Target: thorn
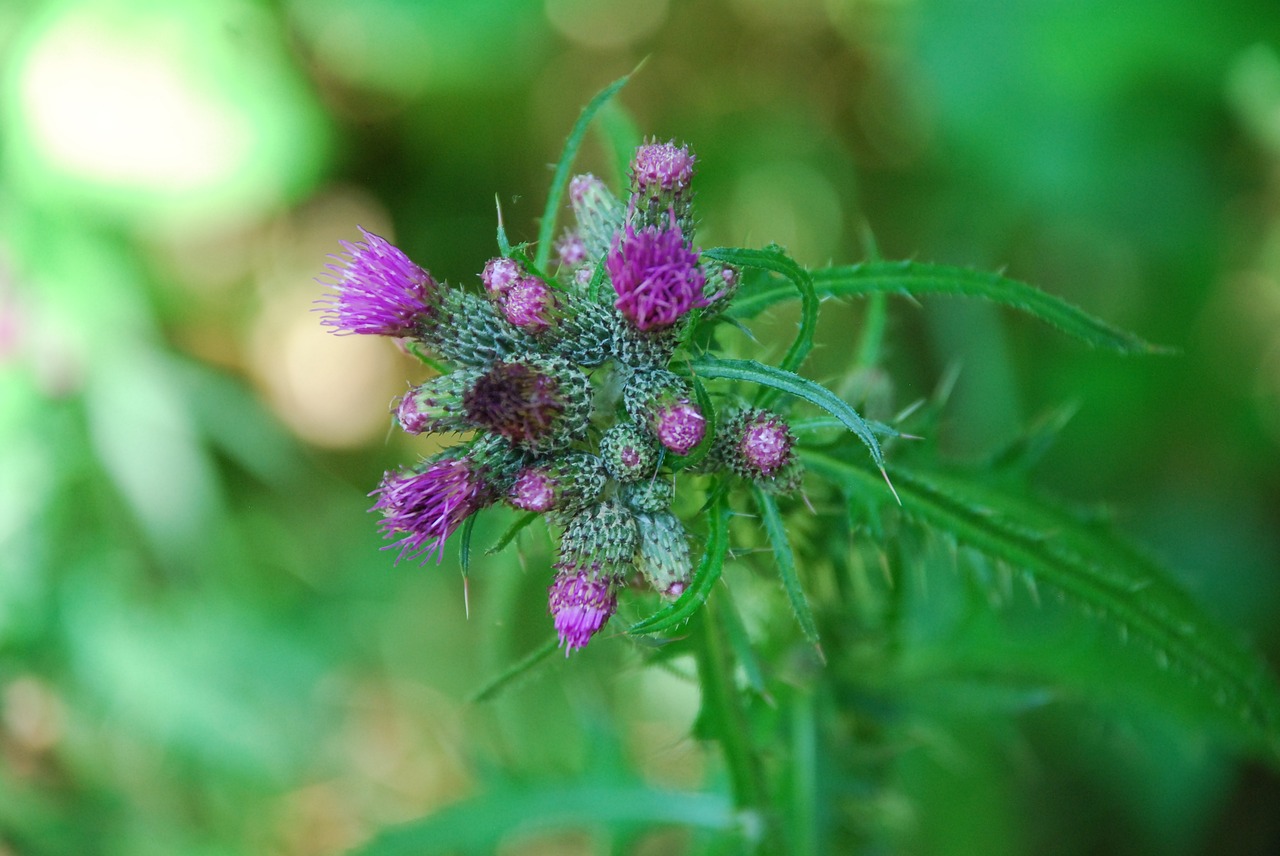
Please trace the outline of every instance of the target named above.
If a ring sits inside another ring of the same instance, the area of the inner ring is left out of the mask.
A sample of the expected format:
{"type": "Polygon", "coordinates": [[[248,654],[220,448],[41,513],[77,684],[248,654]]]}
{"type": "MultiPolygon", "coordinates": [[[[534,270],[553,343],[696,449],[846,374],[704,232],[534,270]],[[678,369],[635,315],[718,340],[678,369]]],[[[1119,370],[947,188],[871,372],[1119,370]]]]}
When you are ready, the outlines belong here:
{"type": "Polygon", "coordinates": [[[816,653],[824,667],[828,664],[827,658],[820,642],[814,642],[814,648],[816,653]]]}
{"type": "Polygon", "coordinates": [[[469,603],[469,577],[463,577],[464,589],[464,609],[466,617],[468,621],[470,616],[469,603]]]}
{"type": "Polygon", "coordinates": [[[817,513],[808,496],[806,492],[801,488],[801,495],[805,505],[811,513],[816,515],[817,513]]]}
{"type": "Polygon", "coordinates": [[[503,215],[499,195],[495,193],[495,205],[497,213],[497,220],[499,228],[504,228],[503,215]]]}
{"type": "Polygon", "coordinates": [[[899,506],[902,506],[902,502],[887,473],[884,467],[880,466],[880,471],[899,506]]]}

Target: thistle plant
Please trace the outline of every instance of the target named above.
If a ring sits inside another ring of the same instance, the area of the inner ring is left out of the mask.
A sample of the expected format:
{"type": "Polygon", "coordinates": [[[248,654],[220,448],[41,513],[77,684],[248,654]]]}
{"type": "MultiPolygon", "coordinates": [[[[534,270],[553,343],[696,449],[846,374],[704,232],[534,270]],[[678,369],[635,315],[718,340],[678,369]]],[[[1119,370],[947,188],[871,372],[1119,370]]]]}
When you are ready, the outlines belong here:
{"type": "MultiPolygon", "coordinates": [[[[859,670],[878,676],[875,694],[906,693],[890,651],[855,639],[892,639],[898,594],[867,581],[869,566],[928,572],[940,563],[963,571],[995,601],[1019,584],[1036,604],[1050,593],[1184,681],[1187,693],[1237,743],[1279,757],[1280,695],[1263,662],[1210,620],[1155,566],[1108,529],[991,475],[1019,473],[1060,423],[1030,432],[982,474],[961,472],[940,459],[931,439],[945,395],[888,418],[867,418],[833,390],[804,376],[822,298],[857,296],[867,299],[866,324],[855,352],[864,363],[879,351],[888,294],[950,294],[982,298],[1026,312],[1093,346],[1127,354],[1161,350],[1023,282],[950,266],[880,260],[810,271],[779,248],[707,248],[698,243],[696,193],[701,160],[685,142],[650,140],[632,149],[625,187],[614,190],[594,175],[568,175],[588,122],[621,81],[586,108],[560,161],[536,244],[512,246],[500,224],[497,256],[481,264],[478,288],[443,283],[384,239],[366,231],[331,267],[324,322],[336,332],[403,338],[442,373],[404,394],[393,409],[403,431],[466,435],[445,451],[384,476],[373,508],[397,561],[440,559],[450,537],[470,538],[469,522],[490,506],[504,505],[519,513],[500,545],[537,519],[546,522],[558,551],[544,575],[553,641],[480,693],[485,697],[557,647],[567,656],[589,645],[624,644],[601,636],[649,637],[654,662],[692,653],[704,699],[696,733],[722,747],[734,813],[707,815],[706,825],[734,829],[747,844],[778,852],[818,852],[875,836],[822,818],[804,789],[780,784],[782,771],[813,757],[770,758],[746,726],[761,707],[782,705],[781,719],[801,722],[814,701],[793,690],[804,671],[782,665],[786,649],[825,673],[826,703],[834,705],[859,670]],[[727,566],[760,556],[771,558],[791,631],[749,629],[721,580],[727,566]],[[775,304],[799,303],[799,329],[776,360],[722,348],[724,340],[775,304]],[[554,228],[566,195],[573,223],[557,237],[554,228]],[[820,600],[810,599],[810,583],[829,577],[820,600]],[[772,665],[761,662],[760,648],[774,651],[772,665]]],[[[867,775],[866,762],[836,760],[853,781],[867,775]]]]}

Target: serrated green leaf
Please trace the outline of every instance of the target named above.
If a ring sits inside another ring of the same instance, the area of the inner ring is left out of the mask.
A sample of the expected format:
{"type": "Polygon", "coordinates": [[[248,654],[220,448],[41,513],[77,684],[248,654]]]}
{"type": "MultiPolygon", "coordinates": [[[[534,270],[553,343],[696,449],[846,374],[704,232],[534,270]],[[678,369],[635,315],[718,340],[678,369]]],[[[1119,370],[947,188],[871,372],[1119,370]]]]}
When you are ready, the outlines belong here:
{"type": "Polygon", "coordinates": [[[611,83],[600,92],[583,108],[568,137],[554,172],[537,238],[537,250],[534,263],[539,270],[545,269],[550,258],[557,217],[572,165],[593,117],[631,78],[629,74],[611,83]]]}
{"type": "MultiPolygon", "coordinates": [[[[1157,666],[1176,669],[1187,676],[1186,691],[1225,714],[1224,720],[1243,741],[1262,748],[1275,761],[1280,761],[1280,691],[1262,659],[1249,651],[1207,615],[1154,564],[1112,533],[1047,505],[955,475],[894,469],[904,513],[934,531],[951,534],[957,542],[1030,575],[1034,585],[1056,590],[1120,635],[1149,649],[1157,666]]],[[[800,453],[806,468],[870,502],[878,502],[881,487],[874,471],[823,453],[805,450],[800,453]]]]}
{"type": "Polygon", "coordinates": [[[728,549],[728,510],[721,493],[717,492],[708,511],[709,533],[703,556],[688,588],[673,602],[666,605],[649,617],[638,622],[627,631],[634,635],[658,633],[677,627],[689,619],[709,597],[711,590],[720,577],[728,549]]]}
{"type": "Polygon", "coordinates": [[[807,640],[815,646],[819,646],[819,636],[812,612],[799,580],[794,557],[782,518],[775,499],[757,485],[753,485],[752,492],[754,500],[760,512],[765,531],[771,546],[780,577],[798,623],[807,640]]]}
{"type": "MultiPolygon", "coordinates": [[[[942,294],[982,298],[1025,312],[1091,345],[1123,353],[1166,353],[1169,349],[1148,342],[1133,334],[1114,327],[1067,302],[1026,283],[996,274],[945,265],[899,261],[895,262],[873,262],[816,270],[811,273],[818,296],[860,296],[881,293],[907,295],[942,294]]],[[[779,284],[773,284],[738,296],[729,312],[736,318],[750,318],[769,307],[792,297],[792,289],[779,284]]]]}
{"type": "Polygon", "coordinates": [[[356,856],[421,856],[440,853],[497,851],[504,838],[514,832],[647,825],[678,825],[717,831],[739,830],[742,819],[726,796],[715,793],[666,790],[606,779],[565,784],[535,783],[526,787],[506,786],[446,808],[430,816],[385,831],[367,845],[355,851],[356,856]]]}
{"type": "Polygon", "coordinates": [[[493,555],[505,549],[515,538],[520,532],[540,516],[538,512],[527,512],[516,519],[490,548],[486,550],[486,555],[493,555]]]}
{"type": "Polygon", "coordinates": [[[728,360],[704,356],[691,363],[693,373],[706,377],[747,381],[771,387],[805,400],[827,411],[857,436],[869,450],[874,461],[883,470],[883,455],[871,425],[850,406],[828,389],[814,382],[779,368],[748,360],[728,360]]]}
{"type": "MultiPolygon", "coordinates": [[[[777,246],[773,246],[763,249],[754,249],[721,247],[703,251],[705,257],[741,267],[753,268],[779,274],[787,279],[798,293],[802,301],[801,318],[796,337],[779,363],[781,369],[792,372],[798,370],[813,347],[818,315],[818,300],[811,275],[777,246]]],[[[775,388],[764,391],[756,400],[756,406],[765,407],[779,394],[775,388]]]]}

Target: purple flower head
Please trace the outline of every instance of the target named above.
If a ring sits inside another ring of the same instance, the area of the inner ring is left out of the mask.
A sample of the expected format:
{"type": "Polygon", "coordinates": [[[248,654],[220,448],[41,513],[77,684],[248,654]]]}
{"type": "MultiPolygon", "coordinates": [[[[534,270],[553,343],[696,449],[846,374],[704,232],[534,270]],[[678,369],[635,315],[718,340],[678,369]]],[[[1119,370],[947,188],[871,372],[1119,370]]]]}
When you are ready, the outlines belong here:
{"type": "Polygon", "coordinates": [[[525,275],[512,284],[502,299],[501,308],[504,315],[511,324],[533,333],[541,332],[551,325],[557,305],[554,293],[541,279],[525,275]]]}
{"type": "Polygon", "coordinates": [[[518,263],[511,259],[499,257],[491,259],[487,262],[480,276],[487,292],[495,296],[505,295],[510,288],[521,279],[523,273],[518,263]]]}
{"type": "Polygon", "coordinates": [[[770,413],[760,412],[745,424],[738,446],[743,462],[750,470],[764,477],[772,476],[790,462],[794,438],[785,422],[770,413]]]}
{"type": "Polygon", "coordinates": [[[567,656],[572,651],[583,647],[605,624],[617,609],[617,602],[613,587],[607,580],[594,576],[587,572],[558,573],[549,589],[549,611],[554,617],[555,627],[567,656]]]}
{"type": "Polygon", "coordinates": [[[489,489],[472,461],[464,458],[438,460],[422,472],[387,472],[374,494],[379,498],[371,510],[380,510],[384,516],[379,525],[388,539],[400,536],[396,543],[386,548],[400,547],[396,562],[405,559],[429,558],[434,552],[438,562],[442,556],[444,542],[466,518],[489,502],[489,489]]]}
{"type": "Polygon", "coordinates": [[[566,230],[555,246],[560,265],[569,268],[573,268],[585,261],[587,257],[587,252],[585,244],[580,234],[572,230],[566,230]]]}
{"type": "Polygon", "coordinates": [[[703,291],[705,276],[698,264],[699,253],[687,246],[680,230],[672,217],[668,228],[648,227],[637,233],[632,226],[616,236],[606,259],[606,266],[617,297],[615,306],[632,325],[643,332],[669,327],[677,322],[692,308],[709,305],[703,291]]]}
{"type": "Polygon", "coordinates": [[[673,142],[645,144],[637,148],[631,163],[632,180],[636,190],[646,196],[662,191],[680,190],[688,186],[693,176],[696,157],[684,146],[676,146],[673,142]]]}
{"type": "Polygon", "coordinates": [[[544,512],[551,510],[556,500],[555,481],[545,470],[535,467],[527,467],[518,474],[509,493],[509,501],[516,507],[527,511],[544,512]]]}
{"type": "Polygon", "coordinates": [[[654,430],[663,446],[677,454],[683,455],[687,454],[702,441],[706,430],[706,421],[697,406],[687,400],[681,400],[660,409],[654,416],[654,430]]]}
{"type": "Polygon", "coordinates": [[[413,335],[419,321],[430,313],[438,285],[428,272],[414,263],[400,250],[382,238],[361,228],[364,242],[341,242],[347,253],[335,264],[327,265],[336,292],[318,301],[325,309],[326,316],[322,323],[340,333],[355,333],[394,336],[413,335]]]}

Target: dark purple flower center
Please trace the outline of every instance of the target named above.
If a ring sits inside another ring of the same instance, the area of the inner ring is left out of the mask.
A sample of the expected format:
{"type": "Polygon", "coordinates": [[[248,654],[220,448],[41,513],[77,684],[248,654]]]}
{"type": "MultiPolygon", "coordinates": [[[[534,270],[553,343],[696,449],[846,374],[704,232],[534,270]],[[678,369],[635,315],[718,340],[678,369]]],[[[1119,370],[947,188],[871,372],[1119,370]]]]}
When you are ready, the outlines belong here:
{"type": "Polygon", "coordinates": [[[463,406],[469,421],[488,428],[513,443],[531,443],[546,437],[553,431],[564,408],[557,382],[552,378],[523,363],[499,363],[486,372],[464,396],[463,406]]]}

